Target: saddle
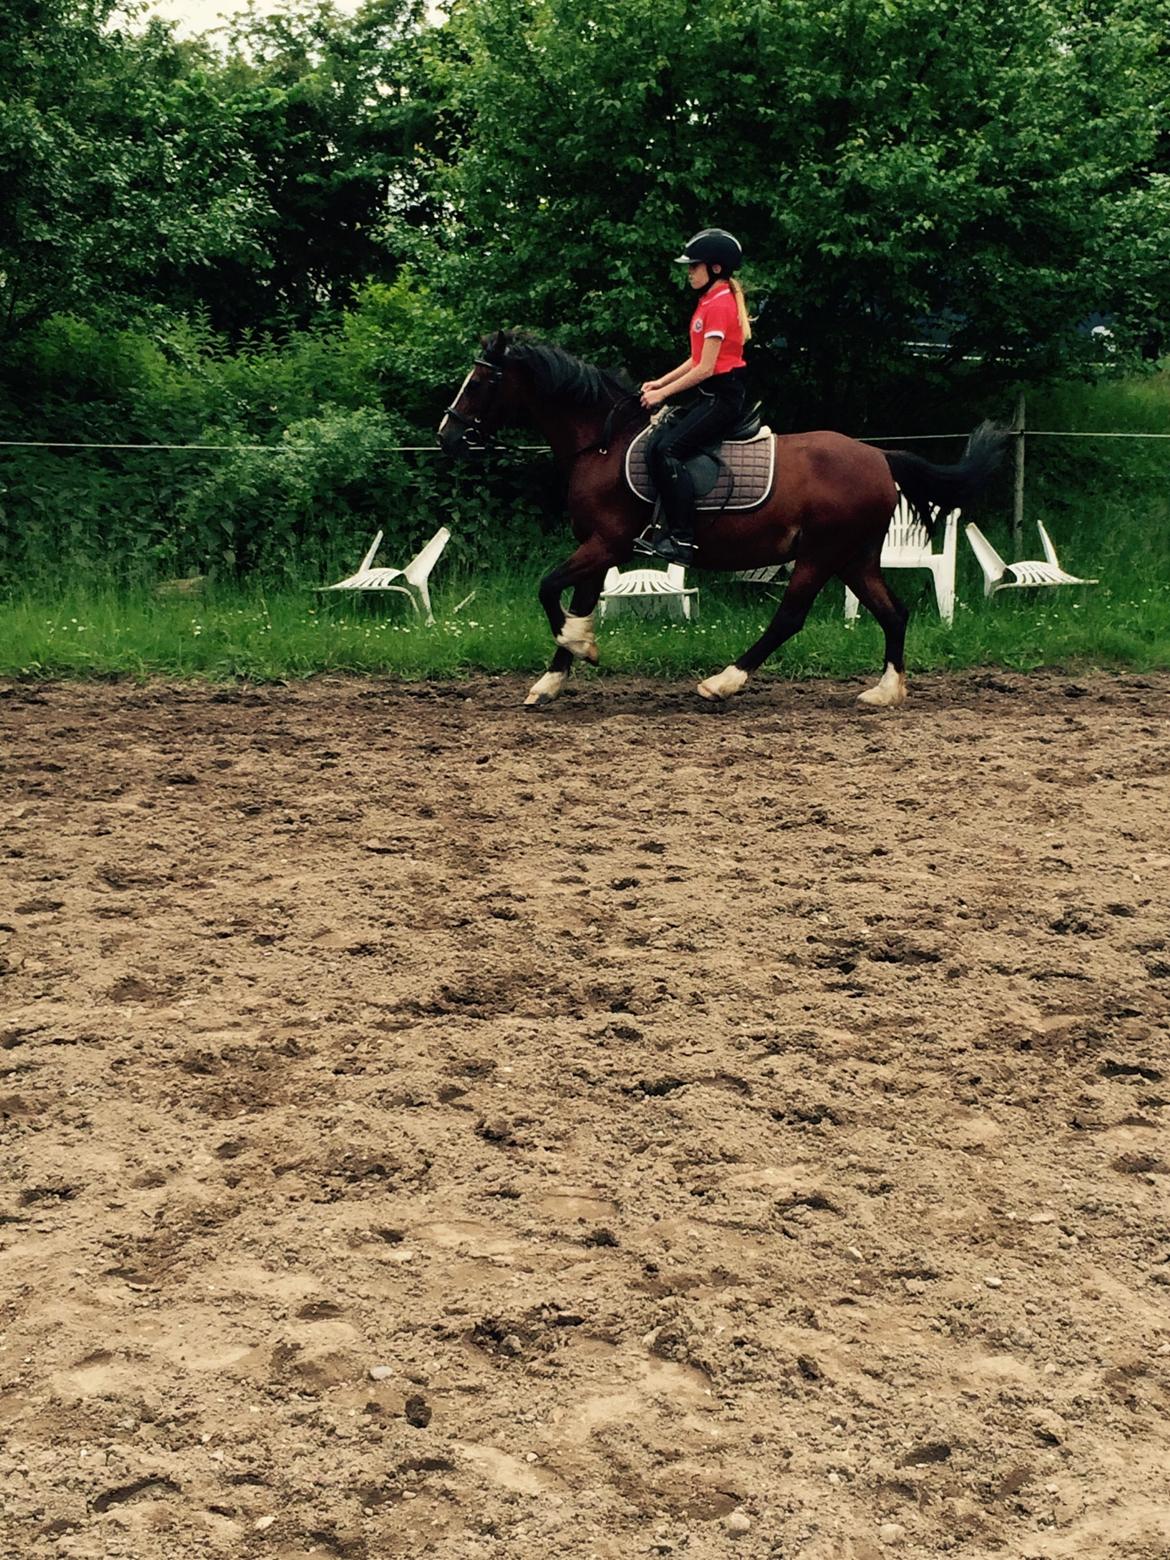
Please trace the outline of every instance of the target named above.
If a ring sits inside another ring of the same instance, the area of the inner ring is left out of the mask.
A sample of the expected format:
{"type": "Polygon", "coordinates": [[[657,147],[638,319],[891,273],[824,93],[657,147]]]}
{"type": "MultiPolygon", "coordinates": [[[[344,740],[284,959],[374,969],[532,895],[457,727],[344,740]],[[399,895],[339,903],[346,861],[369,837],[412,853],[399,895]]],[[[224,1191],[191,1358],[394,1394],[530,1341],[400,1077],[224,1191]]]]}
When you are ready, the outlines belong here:
{"type": "MultiPolygon", "coordinates": [[[[696,508],[701,511],[727,511],[753,508],[767,500],[774,481],[775,441],[771,431],[762,421],[760,403],[750,408],[722,442],[710,446],[691,457],[685,464],[694,488],[696,508]]],[[[657,497],[647,463],[647,453],[654,438],[664,429],[664,420],[659,420],[637,436],[631,443],[626,453],[625,474],[629,486],[638,498],[652,505],[657,497]]]]}

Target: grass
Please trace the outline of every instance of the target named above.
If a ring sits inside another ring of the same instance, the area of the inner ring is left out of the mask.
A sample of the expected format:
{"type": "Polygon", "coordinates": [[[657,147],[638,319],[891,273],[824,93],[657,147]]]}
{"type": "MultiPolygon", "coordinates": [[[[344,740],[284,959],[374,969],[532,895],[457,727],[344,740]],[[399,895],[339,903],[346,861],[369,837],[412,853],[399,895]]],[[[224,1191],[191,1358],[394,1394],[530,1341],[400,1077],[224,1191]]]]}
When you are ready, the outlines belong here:
{"type": "MultiPolygon", "coordinates": [[[[415,679],[460,677],[478,672],[535,674],[548,663],[553,645],[535,595],[538,577],[569,548],[564,534],[522,575],[501,570],[464,578],[445,558],[435,573],[436,624],[423,627],[403,598],[323,597],[306,587],[267,591],[254,584],[218,586],[192,597],[102,585],[72,566],[67,586],[56,580],[10,588],[0,600],[0,678],[100,677],[289,680],[328,672],[415,679]]],[[[906,653],[910,671],[999,665],[1023,670],[1042,666],[1170,668],[1170,441],[1036,439],[1028,444],[1025,556],[1040,556],[1034,520],[1046,523],[1070,572],[1099,576],[1099,586],[982,597],[982,579],[965,542],[960,542],[957,616],[952,630],[940,625],[925,573],[895,573],[890,581],[914,610],[906,653]]],[[[622,614],[599,628],[603,669],[678,679],[705,675],[731,662],[757,638],[774,609],[774,593],[700,575],[701,617],[692,625],[622,614]]],[[[1170,372],[1054,388],[1029,398],[1029,425],[1036,429],[1170,431],[1170,372]]],[[[860,675],[881,666],[881,635],[866,614],[852,631],[842,621],[842,586],[831,584],[801,632],[768,663],[769,674],[793,678],[860,675]]],[[[1010,508],[1011,470],[1005,470],[979,522],[1006,557],[1014,558],[1003,517],[1010,508]]]]}
{"type": "MultiPolygon", "coordinates": [[[[0,677],[28,679],[65,677],[288,680],[326,673],[387,675],[403,679],[456,678],[475,673],[537,673],[548,661],[553,646],[535,594],[536,575],[529,579],[502,576],[448,580],[435,595],[436,623],[426,628],[402,597],[321,596],[304,589],[271,593],[245,587],[215,588],[195,597],[71,586],[54,597],[38,592],[17,595],[0,609],[0,677]]],[[[948,630],[936,617],[927,574],[894,574],[893,585],[915,609],[907,643],[911,671],[995,664],[1021,669],[1050,665],[1151,668],[1170,667],[1170,583],[1115,570],[1095,587],[1005,594],[985,603],[972,561],[964,556],[955,624],[948,630]]],[[[731,662],[759,635],[774,609],[775,592],[700,576],[701,615],[693,625],[624,612],[599,626],[603,668],[611,671],[676,678],[705,675],[731,662]]],[[[851,676],[881,667],[881,633],[865,613],[854,630],[843,623],[841,586],[828,587],[802,631],[768,663],[774,676],[851,676]]],[[[1068,562],[1089,571],[1089,562],[1077,556],[1068,562]]]]}

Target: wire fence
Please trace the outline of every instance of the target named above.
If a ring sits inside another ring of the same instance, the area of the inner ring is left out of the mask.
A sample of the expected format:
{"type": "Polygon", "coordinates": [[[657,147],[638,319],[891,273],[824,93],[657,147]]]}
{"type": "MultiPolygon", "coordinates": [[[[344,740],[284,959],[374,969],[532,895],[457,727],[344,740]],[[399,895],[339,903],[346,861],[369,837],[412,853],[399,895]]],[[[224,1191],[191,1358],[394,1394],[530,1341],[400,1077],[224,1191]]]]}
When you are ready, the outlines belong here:
{"type": "MultiPolygon", "coordinates": [[[[102,450],[135,451],[231,452],[280,451],[314,448],[312,445],[288,442],[277,444],[211,443],[127,443],[38,440],[0,439],[0,448],[102,450]]],[[[1009,436],[1024,440],[1038,438],[1170,440],[1170,432],[1122,431],[1024,430],[1011,428],[1004,430],[1009,436]]],[[[947,433],[915,434],[888,434],[859,436],[858,442],[871,443],[940,441],[967,438],[969,430],[947,433]]],[[[382,453],[441,453],[438,443],[431,445],[371,446],[382,453]]],[[[506,446],[518,452],[548,452],[550,445],[506,446]]]]}

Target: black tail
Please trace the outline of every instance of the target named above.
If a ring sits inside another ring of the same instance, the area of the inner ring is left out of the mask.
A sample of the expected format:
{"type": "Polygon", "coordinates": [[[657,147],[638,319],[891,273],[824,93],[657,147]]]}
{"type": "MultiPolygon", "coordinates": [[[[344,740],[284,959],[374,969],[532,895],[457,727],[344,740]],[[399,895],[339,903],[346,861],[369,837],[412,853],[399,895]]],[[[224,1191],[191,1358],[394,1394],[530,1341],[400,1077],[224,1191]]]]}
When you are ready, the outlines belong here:
{"type": "Polygon", "coordinates": [[[985,420],[971,435],[962,459],[958,464],[949,466],[935,465],[916,455],[903,451],[883,452],[896,482],[920,521],[932,535],[935,523],[935,506],[939,516],[966,504],[983,489],[1001,464],[1005,444],[1011,434],[985,420]]]}

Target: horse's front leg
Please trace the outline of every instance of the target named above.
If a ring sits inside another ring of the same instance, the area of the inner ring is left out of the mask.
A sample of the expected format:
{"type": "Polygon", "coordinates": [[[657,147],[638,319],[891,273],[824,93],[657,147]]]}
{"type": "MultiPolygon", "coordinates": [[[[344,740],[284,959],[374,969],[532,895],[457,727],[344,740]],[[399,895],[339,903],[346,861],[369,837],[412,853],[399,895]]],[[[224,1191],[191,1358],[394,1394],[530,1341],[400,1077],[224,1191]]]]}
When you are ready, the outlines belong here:
{"type": "Polygon", "coordinates": [[[603,546],[591,541],[586,543],[564,563],[551,571],[541,582],[539,596],[558,647],[547,672],[532,686],[525,700],[527,706],[549,704],[562,692],[575,658],[597,664],[598,652],[594,631],[593,614],[612,560],[603,546]],[[568,615],[562,608],[561,596],[568,587],[573,589],[568,615]]]}

